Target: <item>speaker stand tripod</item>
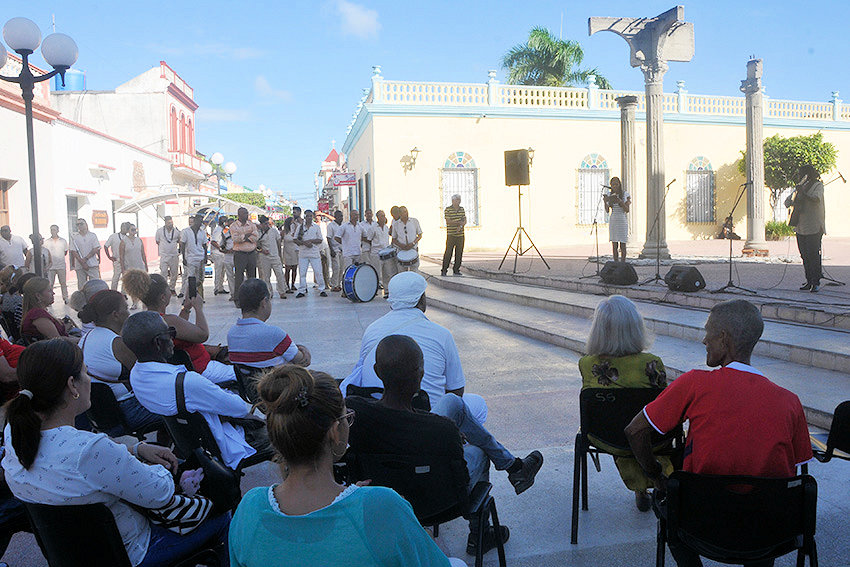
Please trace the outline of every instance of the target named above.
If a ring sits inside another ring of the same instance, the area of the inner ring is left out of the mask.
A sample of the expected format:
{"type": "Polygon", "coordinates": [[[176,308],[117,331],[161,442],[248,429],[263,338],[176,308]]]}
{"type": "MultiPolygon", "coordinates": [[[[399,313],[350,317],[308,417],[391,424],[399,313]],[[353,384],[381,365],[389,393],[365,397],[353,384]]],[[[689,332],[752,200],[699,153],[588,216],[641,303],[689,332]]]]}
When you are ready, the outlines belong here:
{"type": "Polygon", "coordinates": [[[514,261],[513,273],[516,273],[517,263],[518,257],[527,253],[533,249],[549,270],[551,268],[538,249],[525,229],[522,225],[521,208],[521,186],[517,184],[518,198],[518,226],[504,255],[499,265],[500,271],[509,252],[513,250],[515,254],[514,261]],[[523,243],[523,235],[528,241],[531,246],[525,247],[523,243]]]}
{"type": "Polygon", "coordinates": [[[710,291],[710,293],[717,293],[724,292],[730,289],[736,289],[753,295],[757,295],[756,291],[739,286],[734,283],[732,274],[733,266],[732,254],[733,250],[732,243],[733,239],[731,238],[732,234],[731,226],[734,213],[747,187],[752,182],[747,182],[741,185],[741,190],[726,220],[730,228],[726,235],[729,241],[729,253],[728,257],[729,273],[729,279],[727,284],[715,290],[710,291]]]}
{"type": "Polygon", "coordinates": [[[657,226],[660,218],[661,211],[664,210],[667,196],[670,188],[676,180],[674,177],[667,185],[656,213],[651,232],[655,231],[656,237],[656,270],[654,276],[638,284],[638,287],[652,283],[661,282],[665,284],[664,278],[660,276],[660,231],[657,226]]]}

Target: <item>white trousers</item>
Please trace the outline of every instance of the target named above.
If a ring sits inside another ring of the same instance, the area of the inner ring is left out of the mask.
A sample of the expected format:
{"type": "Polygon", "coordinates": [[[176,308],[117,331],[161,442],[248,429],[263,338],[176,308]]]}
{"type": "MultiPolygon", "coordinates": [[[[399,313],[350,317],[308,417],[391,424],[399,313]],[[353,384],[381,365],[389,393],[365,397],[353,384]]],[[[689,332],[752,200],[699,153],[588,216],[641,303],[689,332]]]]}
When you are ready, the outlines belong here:
{"type": "Polygon", "coordinates": [[[299,257],[299,282],[298,293],[307,293],[307,280],[306,275],[308,266],[312,267],[316,279],[319,287],[320,292],[326,290],[322,269],[321,260],[319,257],[299,257]]]}
{"type": "Polygon", "coordinates": [[[176,289],[176,284],[178,276],[179,256],[175,255],[171,256],[166,255],[164,256],[160,256],[160,273],[169,283],[169,289],[173,290],[176,289]]]}
{"type": "Polygon", "coordinates": [[[101,279],[101,273],[100,275],[99,265],[90,267],[74,269],[77,275],[77,280],[78,290],[82,290],[85,283],[90,280],[101,279]]]}
{"type": "Polygon", "coordinates": [[[381,279],[381,282],[385,291],[388,289],[389,281],[392,277],[398,273],[398,265],[395,258],[382,261],[377,253],[371,255],[372,262],[370,262],[375,268],[381,279]]]}
{"type": "Polygon", "coordinates": [[[265,254],[261,252],[258,255],[258,262],[259,278],[266,283],[270,294],[274,294],[271,284],[271,274],[274,273],[276,281],[277,291],[280,296],[284,296],[287,288],[283,272],[283,265],[279,256],[274,254],[265,254]]]}
{"type": "Polygon", "coordinates": [[[344,259],[341,250],[336,250],[334,256],[329,258],[331,275],[330,287],[335,288],[340,287],[345,269],[348,265],[344,265],[344,259]]]}

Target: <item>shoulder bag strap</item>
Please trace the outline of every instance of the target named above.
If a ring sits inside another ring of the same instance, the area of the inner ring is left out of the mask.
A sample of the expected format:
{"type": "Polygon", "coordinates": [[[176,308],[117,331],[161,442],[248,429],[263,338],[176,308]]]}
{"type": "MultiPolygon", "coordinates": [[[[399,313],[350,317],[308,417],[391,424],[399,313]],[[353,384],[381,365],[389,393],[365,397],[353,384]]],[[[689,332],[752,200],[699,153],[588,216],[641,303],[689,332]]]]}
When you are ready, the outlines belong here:
{"type": "Polygon", "coordinates": [[[178,373],[175,384],[176,394],[176,400],[178,411],[178,415],[185,416],[189,414],[187,409],[185,400],[184,383],[186,372],[185,371],[178,373]]]}

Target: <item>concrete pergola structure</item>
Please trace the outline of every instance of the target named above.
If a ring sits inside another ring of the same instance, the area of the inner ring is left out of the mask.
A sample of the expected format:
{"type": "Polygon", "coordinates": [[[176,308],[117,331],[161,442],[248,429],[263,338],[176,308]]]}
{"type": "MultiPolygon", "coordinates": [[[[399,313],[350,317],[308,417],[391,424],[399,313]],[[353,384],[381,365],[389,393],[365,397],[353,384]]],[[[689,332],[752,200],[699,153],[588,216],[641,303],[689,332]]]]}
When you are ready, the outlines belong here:
{"type": "MultiPolygon", "coordinates": [[[[644,75],[646,100],[647,192],[647,223],[646,238],[641,257],[670,257],[666,242],[666,217],[664,204],[665,180],[663,131],[663,77],[668,68],[668,61],[690,61],[694,54],[694,35],[693,24],[684,22],[684,6],[678,6],[653,18],[593,17],[588,20],[589,35],[602,31],[610,31],[625,39],[630,48],[630,62],[632,67],[640,67],[644,75]]],[[[625,146],[623,163],[627,163],[625,146]]]]}

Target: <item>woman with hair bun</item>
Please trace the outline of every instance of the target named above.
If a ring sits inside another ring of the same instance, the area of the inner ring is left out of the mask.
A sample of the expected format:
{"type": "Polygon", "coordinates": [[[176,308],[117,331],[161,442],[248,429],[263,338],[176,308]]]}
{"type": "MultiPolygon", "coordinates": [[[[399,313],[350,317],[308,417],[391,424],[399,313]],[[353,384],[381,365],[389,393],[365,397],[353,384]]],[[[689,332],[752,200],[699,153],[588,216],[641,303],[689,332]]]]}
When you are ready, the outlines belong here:
{"type": "Polygon", "coordinates": [[[310,371],[300,366],[284,365],[270,370],[259,382],[257,388],[265,412],[270,441],[282,458],[281,469],[284,480],[279,484],[251,489],[243,498],[231,523],[230,536],[230,560],[233,567],[278,567],[304,565],[448,566],[452,564],[418,522],[410,505],[391,489],[380,487],[343,486],[334,481],[333,463],[345,453],[354,412],[348,409],[334,379],[326,373],[310,371]]]}
{"type": "Polygon", "coordinates": [[[174,342],[175,349],[185,350],[190,357],[195,371],[201,374],[214,383],[218,383],[236,380],[235,372],[232,366],[212,359],[211,349],[218,351],[218,347],[207,347],[203,344],[209,337],[209,330],[203,309],[203,298],[198,295],[184,300],[179,315],[165,313],[173,295],[164,277],[158,274],[149,274],[140,270],[129,270],[123,274],[124,289],[128,294],[141,300],[148,311],[158,312],[168,325],[175,328],[177,333],[174,342]],[[190,322],[189,317],[194,309],[195,315],[195,323],[190,322]]]}
{"type": "MultiPolygon", "coordinates": [[[[660,358],[646,351],[650,342],[643,319],[632,300],[620,295],[613,295],[600,301],[596,308],[586,346],[586,355],[579,360],[579,368],[582,379],[582,390],[589,388],[665,388],[667,384],[665,368],[660,358]]],[[[636,505],[640,511],[648,511],[651,504],[647,490],[655,485],[647,478],[632,455],[613,456],[625,486],[635,492],[636,505]]],[[[668,457],[657,456],[664,466],[664,474],[671,474],[673,467],[668,457]]],[[[604,443],[595,443],[604,448],[604,443]]],[[[611,449],[614,454],[619,452],[615,449],[611,449]]]]}
{"type": "Polygon", "coordinates": [[[168,448],[138,442],[130,451],[126,446],[113,442],[106,435],[80,431],[74,427],[74,417],[90,408],[90,380],[83,362],[82,350],[66,339],[52,339],[32,344],[21,354],[17,370],[22,391],[5,406],[7,421],[4,431],[6,453],[2,461],[6,480],[14,496],[25,502],[60,506],[103,503],[111,510],[132,567],[165,567],[189,555],[209,542],[215,545],[226,540],[228,515],[210,517],[185,537],[152,523],[135,508],[161,508],[170,502],[176,490],[172,475],[177,469],[177,459],[168,448]]]}

